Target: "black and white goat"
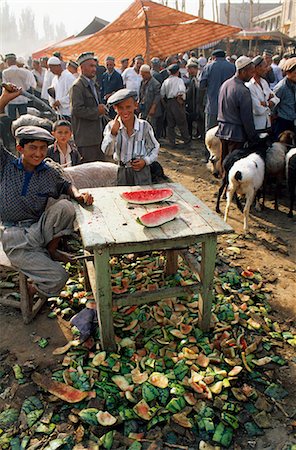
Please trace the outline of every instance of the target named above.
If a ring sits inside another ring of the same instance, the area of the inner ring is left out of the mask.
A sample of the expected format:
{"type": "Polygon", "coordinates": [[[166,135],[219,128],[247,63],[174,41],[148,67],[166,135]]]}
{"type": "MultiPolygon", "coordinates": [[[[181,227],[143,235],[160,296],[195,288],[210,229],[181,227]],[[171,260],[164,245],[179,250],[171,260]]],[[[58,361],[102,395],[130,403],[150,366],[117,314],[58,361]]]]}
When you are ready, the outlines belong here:
{"type": "Polygon", "coordinates": [[[286,158],[286,178],[288,187],[289,195],[290,206],[289,209],[288,217],[293,217],[293,211],[295,198],[296,178],[296,148],[293,148],[287,153],[286,158]]]}

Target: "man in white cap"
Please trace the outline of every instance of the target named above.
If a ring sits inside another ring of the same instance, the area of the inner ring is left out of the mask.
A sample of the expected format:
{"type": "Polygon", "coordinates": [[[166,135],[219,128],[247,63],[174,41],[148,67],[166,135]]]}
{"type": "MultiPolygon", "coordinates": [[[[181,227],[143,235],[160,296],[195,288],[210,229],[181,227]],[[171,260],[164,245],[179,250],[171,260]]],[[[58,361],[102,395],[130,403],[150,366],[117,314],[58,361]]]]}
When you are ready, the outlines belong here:
{"type": "Polygon", "coordinates": [[[54,98],[50,97],[50,104],[58,113],[61,117],[62,115],[65,120],[71,120],[70,101],[69,92],[72,85],[76,78],[67,70],[62,68],[61,60],[55,56],[51,56],[48,61],[48,65],[50,70],[54,75],[51,86],[54,90],[54,98]]]}
{"type": "Polygon", "coordinates": [[[255,143],[259,138],[257,131],[256,133],[253,117],[252,104],[252,100],[250,92],[245,83],[249,81],[254,75],[254,65],[251,58],[245,56],[241,56],[235,61],[236,72],[233,77],[225,81],[221,87],[218,100],[218,130],[216,134],[222,141],[222,150],[221,163],[227,154],[238,148],[241,148],[245,142],[255,143]]]}
{"type": "Polygon", "coordinates": [[[93,52],[85,52],[78,57],[77,62],[81,70],[81,74],[78,79],[74,82],[70,92],[73,134],[75,142],[82,157],[82,163],[87,162],[91,162],[106,159],[101,149],[101,144],[103,136],[103,129],[102,118],[106,113],[106,106],[102,103],[99,86],[96,81],[97,60],[93,52]]]}
{"type": "MultiPolygon", "coordinates": [[[[26,91],[31,88],[36,88],[36,81],[34,77],[30,71],[24,68],[19,68],[16,63],[16,55],[12,53],[5,55],[5,61],[8,67],[8,68],[3,71],[2,76],[3,82],[7,83],[11,83],[19,87],[24,91],[26,91]]],[[[11,119],[14,120],[17,118],[17,114],[22,115],[27,113],[27,108],[28,98],[21,95],[16,98],[10,101],[8,105],[8,114],[11,119]]]]}

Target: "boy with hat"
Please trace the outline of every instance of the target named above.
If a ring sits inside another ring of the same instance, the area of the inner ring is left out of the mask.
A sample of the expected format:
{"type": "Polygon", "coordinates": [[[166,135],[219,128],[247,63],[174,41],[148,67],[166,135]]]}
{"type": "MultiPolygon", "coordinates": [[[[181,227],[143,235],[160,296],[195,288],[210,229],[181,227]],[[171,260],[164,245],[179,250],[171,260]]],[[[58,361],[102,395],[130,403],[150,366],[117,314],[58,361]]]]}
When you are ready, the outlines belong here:
{"type": "Polygon", "coordinates": [[[137,118],[134,112],[138,109],[137,98],[137,92],[126,89],[121,89],[108,98],[108,105],[113,106],[117,114],[114,120],[108,123],[104,131],[104,139],[102,143],[102,151],[108,155],[112,155],[118,162],[119,168],[117,182],[118,185],[148,185],[152,183],[151,176],[150,165],[157,159],[159,148],[159,144],[155,138],[152,127],[147,121],[137,118]]]}
{"type": "MultiPolygon", "coordinates": [[[[47,202],[50,197],[57,198],[62,194],[66,194],[79,203],[90,205],[94,201],[89,193],[80,193],[64,176],[63,172],[53,163],[44,159],[46,157],[48,144],[53,142],[53,136],[45,129],[33,126],[24,126],[16,129],[15,136],[20,157],[18,158],[8,152],[0,143],[0,219],[2,223],[2,238],[3,248],[12,264],[32,280],[33,284],[29,286],[32,295],[37,291],[48,297],[58,295],[68,278],[68,274],[58,261],[68,262],[68,255],[64,254],[58,250],[58,245],[62,236],[72,234],[75,215],[74,206],[67,200],[60,200],[46,209],[47,202]]],[[[0,114],[6,103],[19,95],[21,91],[16,89],[11,94],[4,90],[0,98],[0,114]]]]}

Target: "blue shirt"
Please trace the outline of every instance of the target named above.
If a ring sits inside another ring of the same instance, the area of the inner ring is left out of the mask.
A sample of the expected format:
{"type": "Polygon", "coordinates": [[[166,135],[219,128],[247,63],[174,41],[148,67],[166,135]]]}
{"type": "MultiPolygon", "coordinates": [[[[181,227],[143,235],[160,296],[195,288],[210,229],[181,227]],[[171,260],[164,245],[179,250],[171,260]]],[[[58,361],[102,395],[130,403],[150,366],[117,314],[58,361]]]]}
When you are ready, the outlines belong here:
{"type": "Polygon", "coordinates": [[[218,115],[218,97],[220,88],[223,83],[228,79],[232,77],[235,73],[235,66],[227,61],[223,58],[218,57],[215,61],[207,65],[202,72],[199,79],[200,83],[200,89],[204,89],[207,88],[206,95],[206,101],[205,112],[208,114],[218,115]]]}
{"type": "Polygon", "coordinates": [[[21,158],[17,158],[9,152],[0,143],[0,220],[3,222],[17,222],[27,220],[31,220],[37,222],[44,211],[49,197],[57,198],[62,194],[67,194],[69,187],[72,184],[64,178],[62,171],[55,166],[49,161],[42,161],[33,172],[25,171],[21,158]]]}
{"type": "Polygon", "coordinates": [[[278,116],[289,121],[294,121],[296,118],[296,84],[291,82],[286,77],[280,81],[275,87],[273,91],[280,100],[280,101],[276,108],[276,112],[278,116]]]}

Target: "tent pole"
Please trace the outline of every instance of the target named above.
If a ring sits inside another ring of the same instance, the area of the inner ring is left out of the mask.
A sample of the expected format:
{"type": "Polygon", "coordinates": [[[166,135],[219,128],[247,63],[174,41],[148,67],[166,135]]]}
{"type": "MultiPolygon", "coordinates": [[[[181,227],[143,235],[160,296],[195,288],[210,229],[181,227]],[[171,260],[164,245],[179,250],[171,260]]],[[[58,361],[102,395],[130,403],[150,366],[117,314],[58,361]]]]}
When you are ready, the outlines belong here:
{"type": "Polygon", "coordinates": [[[145,7],[142,3],[144,13],[145,15],[145,26],[146,44],[146,63],[149,64],[150,64],[150,47],[149,30],[149,26],[147,14],[145,8],[145,7]]]}

